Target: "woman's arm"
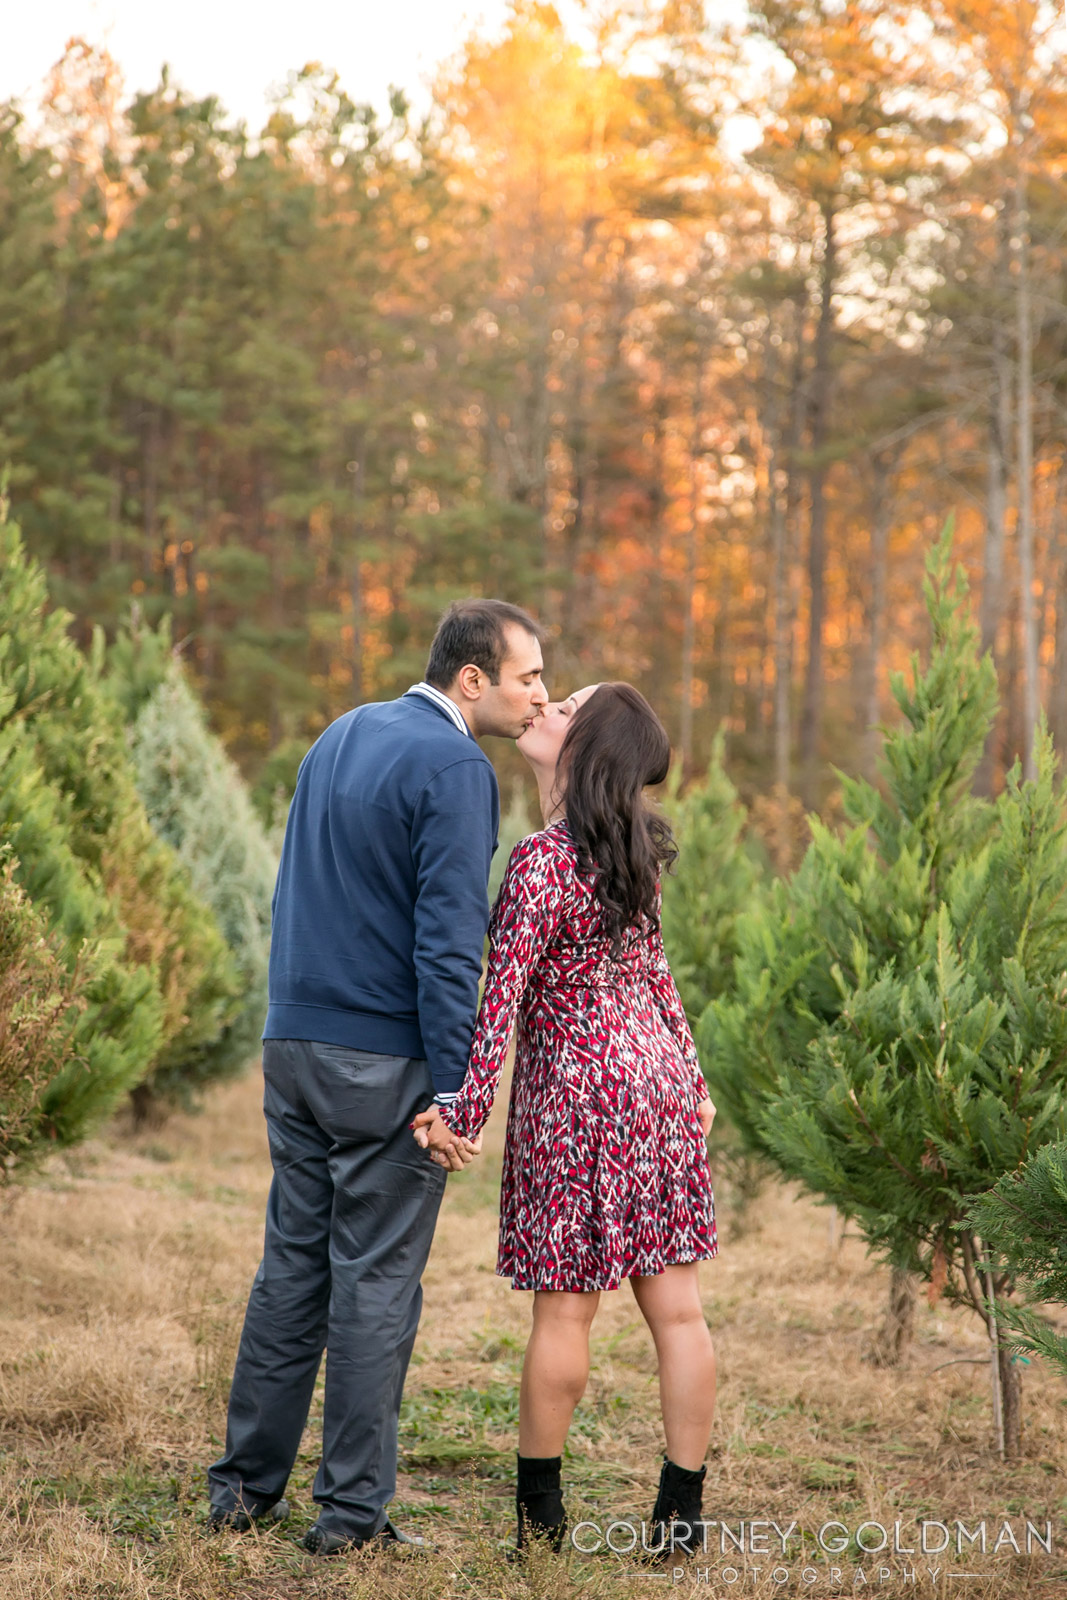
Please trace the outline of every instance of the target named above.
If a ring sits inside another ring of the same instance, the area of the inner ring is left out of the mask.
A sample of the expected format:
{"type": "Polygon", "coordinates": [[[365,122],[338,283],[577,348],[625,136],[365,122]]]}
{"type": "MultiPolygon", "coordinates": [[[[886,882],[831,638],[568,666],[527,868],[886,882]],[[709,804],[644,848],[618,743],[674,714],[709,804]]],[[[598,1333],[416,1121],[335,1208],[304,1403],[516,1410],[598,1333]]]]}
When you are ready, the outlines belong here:
{"type": "Polygon", "coordinates": [[[448,1136],[475,1139],[488,1118],[495,1098],[520,1003],[531,976],[561,918],[566,897],[569,863],[553,842],[536,833],[515,846],[490,922],[490,947],[486,981],[472,1044],[469,1066],[457,1099],[441,1109],[441,1119],[448,1136]]]}

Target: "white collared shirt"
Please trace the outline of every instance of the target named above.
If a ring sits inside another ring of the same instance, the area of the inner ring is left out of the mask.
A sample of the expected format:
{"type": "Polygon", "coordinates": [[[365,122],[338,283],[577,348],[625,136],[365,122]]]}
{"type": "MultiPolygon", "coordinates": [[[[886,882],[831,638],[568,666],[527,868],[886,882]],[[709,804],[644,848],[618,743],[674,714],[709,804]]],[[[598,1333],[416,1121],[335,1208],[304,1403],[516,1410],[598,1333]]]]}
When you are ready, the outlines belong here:
{"type": "Polygon", "coordinates": [[[439,689],[424,680],[410,687],[407,693],[421,694],[445,712],[464,736],[473,737],[465,720],[455,703],[439,689]]]}

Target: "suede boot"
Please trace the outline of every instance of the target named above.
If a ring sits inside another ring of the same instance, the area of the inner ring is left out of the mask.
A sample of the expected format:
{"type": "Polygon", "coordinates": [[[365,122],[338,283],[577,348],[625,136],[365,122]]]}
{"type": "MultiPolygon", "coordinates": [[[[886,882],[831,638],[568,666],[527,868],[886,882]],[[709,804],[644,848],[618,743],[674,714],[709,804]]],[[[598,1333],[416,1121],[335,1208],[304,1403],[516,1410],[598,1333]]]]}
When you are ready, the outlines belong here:
{"type": "Polygon", "coordinates": [[[556,1553],[561,1550],[567,1527],[561,1489],[561,1457],[547,1458],[527,1458],[519,1454],[517,1458],[517,1484],[516,1497],[517,1519],[517,1551],[527,1549],[533,1539],[545,1540],[556,1553]]]}
{"type": "Polygon", "coordinates": [[[646,1547],[653,1554],[667,1556],[680,1552],[691,1555],[703,1552],[704,1531],[699,1525],[702,1518],[702,1492],[707,1469],[706,1464],[697,1470],[682,1469],[665,1456],[646,1547]]]}

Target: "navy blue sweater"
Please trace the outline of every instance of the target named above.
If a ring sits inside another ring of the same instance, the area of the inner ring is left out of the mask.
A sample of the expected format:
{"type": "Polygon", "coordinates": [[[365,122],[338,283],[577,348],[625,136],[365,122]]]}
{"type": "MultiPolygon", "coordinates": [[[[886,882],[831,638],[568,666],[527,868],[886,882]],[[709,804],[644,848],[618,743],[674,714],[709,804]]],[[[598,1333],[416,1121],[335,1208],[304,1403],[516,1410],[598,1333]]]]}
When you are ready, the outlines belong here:
{"type": "Polygon", "coordinates": [[[499,819],[498,789],[493,767],[476,742],[422,694],[410,693],[393,702],[365,705],[340,717],[324,731],[301,765],[288,819],[274,898],[265,1038],[294,1038],[348,1046],[376,1053],[427,1057],[436,1093],[458,1091],[467,1067],[488,917],[487,882],[499,819]]]}

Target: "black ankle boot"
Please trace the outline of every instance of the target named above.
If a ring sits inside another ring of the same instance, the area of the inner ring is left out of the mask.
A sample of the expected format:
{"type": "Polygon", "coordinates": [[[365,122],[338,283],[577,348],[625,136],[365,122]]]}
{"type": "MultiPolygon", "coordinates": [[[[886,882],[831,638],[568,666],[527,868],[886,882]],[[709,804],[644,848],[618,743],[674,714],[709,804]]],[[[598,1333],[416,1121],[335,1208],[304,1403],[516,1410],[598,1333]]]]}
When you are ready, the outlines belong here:
{"type": "Polygon", "coordinates": [[[646,1548],[653,1554],[668,1556],[680,1551],[688,1555],[704,1552],[704,1531],[699,1525],[702,1518],[702,1491],[707,1469],[705,1464],[698,1471],[681,1468],[664,1456],[664,1460],[646,1548]]]}
{"type": "Polygon", "coordinates": [[[535,1538],[545,1540],[556,1553],[561,1550],[567,1527],[561,1489],[561,1457],[547,1458],[528,1458],[518,1454],[517,1459],[517,1549],[521,1551],[535,1538]]]}

